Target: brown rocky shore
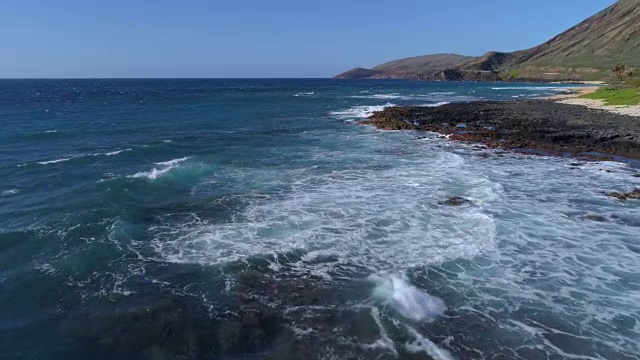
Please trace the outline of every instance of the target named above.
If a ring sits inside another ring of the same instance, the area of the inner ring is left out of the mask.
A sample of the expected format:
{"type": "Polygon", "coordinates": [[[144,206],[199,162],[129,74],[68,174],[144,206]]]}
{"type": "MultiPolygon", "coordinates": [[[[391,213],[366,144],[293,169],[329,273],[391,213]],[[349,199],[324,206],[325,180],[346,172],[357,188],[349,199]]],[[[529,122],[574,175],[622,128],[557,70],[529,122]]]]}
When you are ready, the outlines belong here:
{"type": "Polygon", "coordinates": [[[538,153],[575,156],[587,158],[603,158],[619,156],[640,160],[640,118],[579,106],[563,104],[547,100],[526,100],[528,101],[454,103],[436,107],[392,107],[376,113],[362,123],[389,130],[419,130],[439,133],[447,136],[452,140],[467,142],[481,143],[493,148],[503,148],[526,153],[538,153]]]}

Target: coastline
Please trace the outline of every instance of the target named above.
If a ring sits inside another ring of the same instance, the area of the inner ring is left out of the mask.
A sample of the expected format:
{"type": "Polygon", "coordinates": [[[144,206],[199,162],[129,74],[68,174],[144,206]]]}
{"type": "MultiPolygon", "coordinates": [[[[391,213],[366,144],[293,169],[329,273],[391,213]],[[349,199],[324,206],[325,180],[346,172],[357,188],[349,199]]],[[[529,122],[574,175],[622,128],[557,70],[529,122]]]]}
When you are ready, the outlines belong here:
{"type": "Polygon", "coordinates": [[[584,95],[594,93],[600,88],[599,84],[598,86],[592,86],[570,87],[566,89],[570,92],[569,93],[565,93],[544,98],[544,99],[549,100],[558,100],[578,98],[584,95]]]}
{"type": "Polygon", "coordinates": [[[617,156],[640,160],[640,123],[636,117],[614,113],[607,109],[596,109],[564,103],[560,100],[547,100],[543,99],[500,102],[483,102],[453,103],[437,107],[391,107],[376,113],[360,123],[387,130],[413,130],[433,132],[443,135],[452,140],[470,143],[479,143],[491,148],[501,148],[528,154],[538,154],[568,156],[594,160],[613,159],[617,156]]]}
{"type": "Polygon", "coordinates": [[[573,106],[580,106],[585,107],[590,109],[601,110],[616,114],[629,116],[636,117],[640,117],[640,105],[606,105],[603,100],[597,99],[588,99],[574,96],[572,97],[561,98],[559,99],[554,99],[555,102],[562,104],[573,106]]]}
{"type": "Polygon", "coordinates": [[[562,104],[573,106],[578,106],[585,107],[589,109],[600,110],[606,111],[610,113],[636,117],[640,117],[640,105],[609,105],[605,104],[604,100],[583,98],[580,96],[596,92],[602,84],[598,86],[588,86],[567,88],[572,92],[569,94],[562,94],[544,98],[547,100],[562,104]]]}

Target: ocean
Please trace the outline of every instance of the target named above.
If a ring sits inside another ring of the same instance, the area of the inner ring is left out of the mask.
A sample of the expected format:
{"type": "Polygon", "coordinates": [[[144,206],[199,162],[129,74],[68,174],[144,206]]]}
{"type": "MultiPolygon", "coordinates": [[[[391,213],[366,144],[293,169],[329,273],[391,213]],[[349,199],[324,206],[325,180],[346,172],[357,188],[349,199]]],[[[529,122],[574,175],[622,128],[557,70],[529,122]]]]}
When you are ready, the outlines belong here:
{"type": "Polygon", "coordinates": [[[393,105],[438,106],[448,102],[540,97],[564,91],[561,85],[333,80],[1,80],[0,91],[0,359],[637,359],[640,355],[640,203],[611,200],[604,191],[628,191],[640,186],[634,164],[524,155],[451,142],[429,133],[382,131],[356,123],[374,111],[393,105]],[[462,206],[442,205],[452,195],[472,201],[462,206]]]}

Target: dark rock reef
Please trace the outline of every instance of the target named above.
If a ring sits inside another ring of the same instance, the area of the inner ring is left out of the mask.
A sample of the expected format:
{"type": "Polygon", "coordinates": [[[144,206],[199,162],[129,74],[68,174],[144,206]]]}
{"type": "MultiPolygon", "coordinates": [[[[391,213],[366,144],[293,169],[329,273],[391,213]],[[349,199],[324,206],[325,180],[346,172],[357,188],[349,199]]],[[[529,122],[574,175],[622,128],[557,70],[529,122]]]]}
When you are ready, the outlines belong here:
{"type": "Polygon", "coordinates": [[[435,132],[448,135],[451,140],[482,143],[491,148],[504,148],[530,154],[554,154],[559,155],[570,154],[582,160],[604,160],[612,158],[604,154],[617,155],[640,160],[640,119],[635,117],[620,115],[579,106],[561,104],[545,100],[529,100],[527,101],[454,103],[436,107],[393,107],[377,113],[361,123],[389,130],[417,130],[435,132]]]}
{"type": "Polygon", "coordinates": [[[634,190],[626,193],[614,192],[607,194],[610,197],[617,198],[615,199],[622,200],[629,200],[631,199],[636,200],[640,200],[640,189],[636,189],[634,190]]]}
{"type": "Polygon", "coordinates": [[[469,200],[461,197],[455,196],[439,203],[442,205],[455,206],[459,206],[471,204],[472,202],[469,200]]]}

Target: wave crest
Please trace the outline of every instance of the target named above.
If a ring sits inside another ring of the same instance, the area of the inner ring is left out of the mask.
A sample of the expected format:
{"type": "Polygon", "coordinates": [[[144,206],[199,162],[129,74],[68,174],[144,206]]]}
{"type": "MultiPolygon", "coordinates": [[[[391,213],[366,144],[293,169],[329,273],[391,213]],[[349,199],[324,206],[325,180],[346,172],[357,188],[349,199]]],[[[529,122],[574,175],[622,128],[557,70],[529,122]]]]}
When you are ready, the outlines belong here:
{"type": "Polygon", "coordinates": [[[395,106],[397,105],[392,103],[388,103],[383,105],[365,105],[355,106],[345,110],[335,111],[330,112],[330,115],[344,120],[351,119],[362,119],[370,117],[375,112],[382,111],[386,108],[395,106]]]}
{"type": "Polygon", "coordinates": [[[185,157],[181,158],[175,159],[167,161],[155,163],[155,165],[159,165],[159,168],[153,168],[151,171],[139,172],[128,177],[132,178],[146,178],[150,180],[155,180],[164,175],[168,173],[181,165],[179,164],[189,159],[189,157],[185,157]]]}

